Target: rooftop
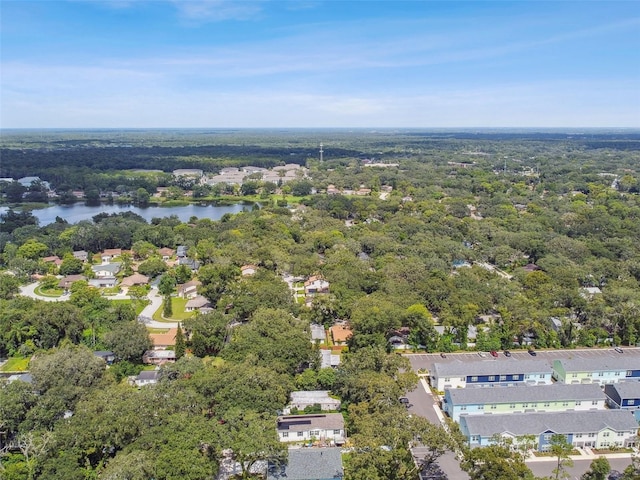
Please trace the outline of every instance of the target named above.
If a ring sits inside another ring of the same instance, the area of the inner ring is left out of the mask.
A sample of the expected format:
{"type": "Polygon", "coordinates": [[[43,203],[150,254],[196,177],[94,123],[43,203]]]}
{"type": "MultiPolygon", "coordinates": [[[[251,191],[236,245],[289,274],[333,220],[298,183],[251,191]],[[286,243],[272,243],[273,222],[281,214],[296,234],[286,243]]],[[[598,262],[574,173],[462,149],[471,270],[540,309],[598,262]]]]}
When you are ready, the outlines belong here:
{"type": "Polygon", "coordinates": [[[344,474],[341,457],[341,449],[333,447],[331,448],[289,449],[287,464],[282,466],[274,465],[270,465],[268,472],[267,480],[278,480],[282,479],[291,480],[312,480],[323,479],[330,480],[343,478],[344,474]]]}
{"type": "Polygon", "coordinates": [[[344,420],[341,414],[337,413],[330,413],[326,414],[298,415],[287,415],[278,417],[277,422],[277,431],[303,432],[314,429],[335,430],[344,429],[344,420]]]}
{"type": "Polygon", "coordinates": [[[433,363],[432,370],[435,375],[440,377],[447,376],[465,376],[498,375],[503,375],[541,373],[551,373],[552,369],[551,365],[548,361],[542,360],[521,360],[513,358],[508,361],[496,361],[492,359],[470,363],[471,362],[454,361],[446,363],[433,363]]]}
{"type": "Polygon", "coordinates": [[[621,398],[625,399],[630,398],[640,398],[640,381],[630,381],[628,382],[620,382],[615,384],[607,385],[606,389],[607,388],[612,388],[617,391],[621,398]]]}
{"type": "Polygon", "coordinates": [[[600,357],[578,357],[566,359],[559,359],[554,361],[554,367],[558,361],[566,372],[606,371],[625,370],[640,369],[640,365],[637,357],[627,356],[618,353],[614,353],[609,356],[604,358],[600,357]]]}
{"type": "Polygon", "coordinates": [[[606,396],[598,384],[553,384],[552,385],[524,386],[487,388],[447,389],[453,405],[501,403],[522,402],[535,402],[573,400],[605,400],[606,396]]]}
{"type": "Polygon", "coordinates": [[[509,433],[517,436],[529,434],[540,434],[548,432],[567,434],[572,433],[589,433],[598,432],[608,427],[616,431],[634,431],[638,430],[638,424],[632,413],[627,410],[591,410],[587,411],[580,411],[527,413],[476,415],[461,416],[461,424],[465,424],[470,435],[490,436],[497,433],[509,433]]]}

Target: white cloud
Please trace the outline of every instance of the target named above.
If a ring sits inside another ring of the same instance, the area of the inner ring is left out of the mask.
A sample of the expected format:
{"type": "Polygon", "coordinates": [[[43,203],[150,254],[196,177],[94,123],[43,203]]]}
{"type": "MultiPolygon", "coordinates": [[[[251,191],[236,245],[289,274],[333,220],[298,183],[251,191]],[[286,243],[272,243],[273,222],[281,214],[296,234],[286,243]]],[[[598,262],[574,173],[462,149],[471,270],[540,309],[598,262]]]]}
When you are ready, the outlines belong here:
{"type": "Polygon", "coordinates": [[[262,12],[262,1],[250,0],[239,1],[229,0],[173,0],[173,4],[177,10],[180,17],[192,24],[199,24],[211,22],[218,22],[228,20],[238,20],[242,21],[254,18],[262,12]]]}

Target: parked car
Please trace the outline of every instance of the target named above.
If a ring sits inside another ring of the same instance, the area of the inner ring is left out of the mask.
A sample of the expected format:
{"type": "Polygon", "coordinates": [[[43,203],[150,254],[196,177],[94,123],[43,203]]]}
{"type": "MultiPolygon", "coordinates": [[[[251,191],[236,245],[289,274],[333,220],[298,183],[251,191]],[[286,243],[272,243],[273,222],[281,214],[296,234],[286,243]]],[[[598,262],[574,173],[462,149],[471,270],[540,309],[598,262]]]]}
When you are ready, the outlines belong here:
{"type": "Polygon", "coordinates": [[[493,350],[490,352],[491,356],[496,357],[498,357],[498,355],[497,351],[493,350]]]}
{"type": "Polygon", "coordinates": [[[446,355],[443,351],[441,354],[440,352],[440,357],[442,358],[446,358],[446,355]]]}
{"type": "Polygon", "coordinates": [[[478,355],[481,357],[486,357],[486,356],[485,352],[478,352],[478,355]]]}
{"type": "Polygon", "coordinates": [[[617,346],[613,349],[618,353],[623,353],[622,347],[621,349],[619,346],[617,346]]]}
{"type": "Polygon", "coordinates": [[[534,356],[538,355],[537,354],[535,350],[531,349],[528,350],[529,355],[534,356]]]}
{"type": "Polygon", "coordinates": [[[504,355],[507,357],[511,357],[511,352],[508,350],[504,350],[504,355]]]}
{"type": "Polygon", "coordinates": [[[404,404],[406,404],[404,405],[409,404],[409,399],[406,397],[402,397],[400,398],[399,399],[400,403],[404,404]]]}

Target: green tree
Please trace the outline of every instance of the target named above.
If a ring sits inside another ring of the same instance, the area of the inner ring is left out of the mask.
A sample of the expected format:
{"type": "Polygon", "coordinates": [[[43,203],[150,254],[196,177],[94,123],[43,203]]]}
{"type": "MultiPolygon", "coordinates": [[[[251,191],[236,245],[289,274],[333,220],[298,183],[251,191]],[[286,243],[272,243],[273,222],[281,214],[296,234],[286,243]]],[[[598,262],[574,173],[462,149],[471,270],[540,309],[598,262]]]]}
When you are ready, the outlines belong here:
{"type": "Polygon", "coordinates": [[[69,275],[80,274],[83,272],[84,266],[82,260],[76,258],[72,255],[69,254],[64,256],[58,272],[62,275],[69,275]]]}
{"type": "Polygon", "coordinates": [[[534,480],[534,475],[525,463],[521,455],[517,452],[504,445],[495,444],[489,446],[471,449],[465,456],[464,460],[461,462],[461,466],[469,475],[472,480],[513,480],[517,479],[528,480],[534,480]]]}
{"type": "Polygon", "coordinates": [[[550,447],[549,451],[557,458],[556,468],[554,469],[555,479],[557,480],[561,478],[569,478],[570,474],[564,469],[568,466],[572,466],[573,462],[569,456],[573,450],[573,446],[568,441],[566,436],[561,434],[553,434],[550,439],[550,447]]]}
{"type": "Polygon", "coordinates": [[[47,245],[38,241],[34,239],[29,239],[18,248],[17,252],[18,256],[23,258],[32,260],[36,260],[43,257],[47,253],[49,249],[47,245]]]}
{"type": "Polygon", "coordinates": [[[20,281],[14,275],[4,274],[0,274],[0,299],[9,299],[16,295],[19,291],[20,281]]]}
{"type": "Polygon", "coordinates": [[[161,274],[167,270],[167,266],[163,260],[157,257],[153,257],[141,263],[138,267],[138,272],[151,278],[155,277],[161,274]]]}
{"type": "Polygon", "coordinates": [[[174,347],[176,359],[180,359],[184,356],[186,348],[184,335],[183,332],[182,327],[179,323],[178,325],[175,340],[175,349],[174,347]]]}
{"type": "Polygon", "coordinates": [[[581,476],[581,480],[607,480],[608,475],[611,470],[610,464],[606,457],[600,457],[595,459],[591,462],[589,470],[581,476]]]}
{"type": "Polygon", "coordinates": [[[164,296],[163,307],[163,317],[167,318],[171,318],[173,314],[172,302],[172,298],[171,295],[166,295],[164,296]]]}
{"type": "Polygon", "coordinates": [[[134,320],[117,324],[109,332],[104,335],[104,343],[119,359],[139,363],[145,351],[151,349],[153,345],[149,337],[148,331],[144,325],[134,320]]]}

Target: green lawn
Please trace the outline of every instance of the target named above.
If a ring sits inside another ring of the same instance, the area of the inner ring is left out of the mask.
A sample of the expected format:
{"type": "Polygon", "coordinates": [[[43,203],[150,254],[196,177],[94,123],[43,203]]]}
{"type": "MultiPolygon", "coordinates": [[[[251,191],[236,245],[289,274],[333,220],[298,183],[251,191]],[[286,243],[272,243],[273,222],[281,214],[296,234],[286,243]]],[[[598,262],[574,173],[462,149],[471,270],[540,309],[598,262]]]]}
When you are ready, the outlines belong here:
{"type": "Polygon", "coordinates": [[[2,372],[18,372],[27,371],[30,359],[29,358],[15,357],[10,357],[7,361],[2,367],[2,372]]]}
{"type": "Polygon", "coordinates": [[[130,304],[134,307],[136,314],[137,315],[141,315],[140,314],[145,307],[149,302],[147,301],[141,302],[135,301],[128,299],[118,299],[114,300],[110,300],[115,303],[130,304]]]}
{"type": "Polygon", "coordinates": [[[36,295],[39,295],[49,297],[60,297],[64,291],[63,289],[53,288],[55,289],[46,289],[42,288],[40,285],[36,287],[34,291],[36,295]]]}
{"type": "Polygon", "coordinates": [[[170,318],[163,318],[162,314],[163,312],[163,304],[153,315],[153,319],[160,322],[165,321],[178,321],[190,318],[194,316],[196,312],[186,312],[185,307],[188,300],[189,299],[177,297],[172,297],[172,307],[173,313],[170,318]]]}

